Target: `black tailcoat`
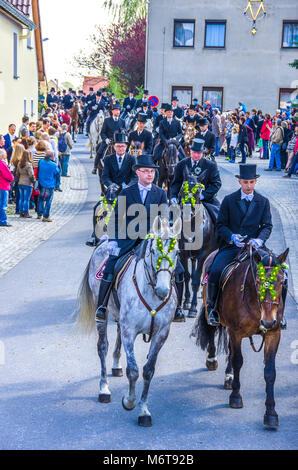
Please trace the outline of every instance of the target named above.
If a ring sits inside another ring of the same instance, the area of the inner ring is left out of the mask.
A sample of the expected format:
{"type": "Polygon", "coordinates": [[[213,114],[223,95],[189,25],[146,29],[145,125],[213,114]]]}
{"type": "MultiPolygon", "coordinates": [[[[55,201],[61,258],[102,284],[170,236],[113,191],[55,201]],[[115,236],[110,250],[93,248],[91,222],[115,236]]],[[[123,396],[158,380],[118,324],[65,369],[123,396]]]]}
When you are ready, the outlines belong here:
{"type": "Polygon", "coordinates": [[[135,157],[127,153],[126,153],[123,160],[120,171],[119,169],[118,162],[116,154],[109,155],[105,158],[104,162],[104,166],[102,176],[102,180],[103,184],[107,187],[114,183],[120,186],[122,186],[123,183],[127,185],[131,184],[134,180],[138,180],[132,167],[137,163],[135,157]]]}
{"type": "Polygon", "coordinates": [[[131,132],[129,135],[128,142],[129,140],[129,145],[133,142],[139,142],[143,143],[144,141],[144,153],[147,154],[151,155],[153,150],[153,138],[152,133],[145,129],[144,130],[139,136],[138,131],[131,132]]]}
{"type": "Polygon", "coordinates": [[[199,127],[197,125],[197,127],[199,131],[196,135],[196,139],[203,139],[205,142],[205,147],[208,151],[212,152],[215,150],[216,144],[216,138],[215,134],[208,130],[204,137],[203,135],[202,135],[199,127]]]}
{"type": "Polygon", "coordinates": [[[121,119],[119,117],[117,123],[111,116],[110,118],[106,118],[103,125],[101,133],[101,137],[104,142],[107,139],[113,140],[114,138],[114,134],[119,131],[124,130],[125,130],[125,122],[121,119]]]}

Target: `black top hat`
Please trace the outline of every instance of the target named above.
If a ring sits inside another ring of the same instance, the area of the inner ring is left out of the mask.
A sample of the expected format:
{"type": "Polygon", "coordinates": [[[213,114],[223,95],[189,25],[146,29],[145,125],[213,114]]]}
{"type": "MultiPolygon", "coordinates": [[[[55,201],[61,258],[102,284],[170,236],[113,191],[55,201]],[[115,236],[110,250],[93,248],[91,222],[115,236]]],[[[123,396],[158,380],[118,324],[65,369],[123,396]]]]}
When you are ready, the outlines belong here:
{"type": "Polygon", "coordinates": [[[114,142],[115,144],[120,143],[128,143],[128,139],[126,134],[121,132],[116,132],[114,135],[114,142]]]}
{"type": "Polygon", "coordinates": [[[148,95],[149,93],[149,91],[148,90],[144,90],[144,93],[142,93],[148,95]]]}
{"type": "Polygon", "coordinates": [[[134,171],[139,169],[142,168],[151,168],[156,169],[159,167],[157,166],[156,166],[153,160],[152,155],[146,154],[142,155],[137,158],[137,163],[133,168],[134,171]]]}
{"type": "Polygon", "coordinates": [[[201,126],[209,125],[209,120],[208,122],[207,118],[201,118],[200,120],[199,118],[198,125],[201,126]]]}
{"type": "Polygon", "coordinates": [[[69,92],[72,92],[73,91],[72,88],[69,88],[69,92]]]}
{"type": "Polygon", "coordinates": [[[168,104],[166,103],[162,103],[161,105],[161,109],[165,109],[166,108],[168,104]]]}
{"type": "Polygon", "coordinates": [[[112,106],[112,110],[118,109],[121,110],[121,108],[119,104],[117,103],[112,106]]]}
{"type": "Polygon", "coordinates": [[[56,91],[55,88],[51,88],[51,92],[55,92],[56,91]]]}
{"type": "Polygon", "coordinates": [[[167,104],[165,108],[166,113],[168,111],[173,111],[173,109],[172,105],[168,104],[167,104]]]}
{"type": "Polygon", "coordinates": [[[97,91],[96,96],[102,96],[102,93],[99,91],[97,91]]]}
{"type": "Polygon", "coordinates": [[[190,110],[194,110],[195,112],[196,108],[195,105],[191,104],[189,108],[190,110]]]}
{"type": "Polygon", "coordinates": [[[200,153],[205,151],[205,141],[201,139],[194,139],[193,145],[192,145],[191,149],[192,151],[200,153]]]}
{"type": "Polygon", "coordinates": [[[89,91],[93,91],[92,92],[95,90],[91,87],[90,86],[89,91]]]}
{"type": "Polygon", "coordinates": [[[101,90],[103,91],[101,92],[106,92],[108,90],[105,88],[101,90]]]}
{"type": "Polygon", "coordinates": [[[260,177],[260,175],[256,174],[257,169],[257,165],[255,164],[240,164],[239,167],[240,171],[240,175],[235,175],[236,178],[244,180],[249,180],[256,179],[260,177]]]}
{"type": "Polygon", "coordinates": [[[144,100],[142,103],[143,108],[145,106],[146,107],[147,106],[148,107],[149,105],[149,101],[148,100],[144,100]]]}
{"type": "Polygon", "coordinates": [[[131,89],[129,92],[130,94],[134,94],[134,90],[131,89]]]}
{"type": "Polygon", "coordinates": [[[178,96],[173,96],[172,101],[178,101],[180,100],[176,97],[178,96]]]}
{"type": "Polygon", "coordinates": [[[148,118],[147,119],[147,115],[142,113],[139,113],[137,117],[137,121],[142,123],[146,123],[148,118]]]}

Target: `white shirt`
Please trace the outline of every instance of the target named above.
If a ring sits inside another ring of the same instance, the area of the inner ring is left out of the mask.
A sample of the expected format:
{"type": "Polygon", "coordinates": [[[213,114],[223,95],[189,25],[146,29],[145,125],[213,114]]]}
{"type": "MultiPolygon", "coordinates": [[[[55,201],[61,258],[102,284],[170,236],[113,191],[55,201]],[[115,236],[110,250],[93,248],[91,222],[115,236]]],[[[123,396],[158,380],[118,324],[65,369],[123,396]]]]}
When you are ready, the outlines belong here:
{"type": "Polygon", "coordinates": [[[138,185],[142,201],[144,203],[146,199],[147,195],[151,190],[152,189],[152,185],[144,186],[139,183],[138,184],[138,185]]]}
{"type": "Polygon", "coordinates": [[[248,195],[243,192],[241,188],[241,200],[245,199],[246,200],[251,202],[253,200],[254,196],[254,191],[253,193],[248,195]]]}

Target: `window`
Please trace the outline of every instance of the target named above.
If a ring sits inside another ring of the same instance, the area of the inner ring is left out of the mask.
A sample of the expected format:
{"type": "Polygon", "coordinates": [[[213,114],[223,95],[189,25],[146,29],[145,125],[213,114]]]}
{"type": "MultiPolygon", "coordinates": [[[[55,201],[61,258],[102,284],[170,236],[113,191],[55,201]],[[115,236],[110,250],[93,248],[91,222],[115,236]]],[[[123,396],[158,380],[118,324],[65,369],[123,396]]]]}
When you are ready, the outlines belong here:
{"type": "Polygon", "coordinates": [[[192,87],[182,86],[173,86],[172,89],[172,99],[175,95],[177,97],[179,101],[178,105],[180,107],[184,106],[189,105],[192,103],[192,87]]]}
{"type": "Polygon", "coordinates": [[[283,24],[282,45],[282,48],[298,48],[298,20],[296,21],[284,21],[283,24]]]}
{"type": "Polygon", "coordinates": [[[291,105],[292,104],[296,106],[297,106],[298,102],[298,89],[292,88],[281,88],[279,94],[279,102],[278,107],[284,109],[286,109],[287,105],[291,105]]]}
{"type": "Polygon", "coordinates": [[[203,104],[207,101],[209,101],[212,106],[213,107],[217,107],[222,110],[223,108],[223,90],[225,90],[221,87],[203,87],[203,94],[202,98],[203,104]]]}
{"type": "Polygon", "coordinates": [[[18,33],[13,33],[13,75],[15,79],[17,79],[19,78],[18,73],[18,33]]]}
{"type": "Polygon", "coordinates": [[[25,97],[24,102],[24,116],[27,115],[27,100],[25,97]]]}
{"type": "Polygon", "coordinates": [[[226,30],[226,20],[206,20],[205,25],[205,41],[204,48],[225,48],[226,30]]]}
{"type": "Polygon", "coordinates": [[[195,25],[195,21],[193,20],[174,20],[174,34],[173,47],[194,47],[195,25]]]}
{"type": "Polygon", "coordinates": [[[31,99],[31,117],[35,116],[34,115],[34,101],[35,100],[31,99]]]}
{"type": "Polygon", "coordinates": [[[32,41],[32,32],[29,37],[27,39],[27,48],[31,50],[33,50],[32,41]]]}

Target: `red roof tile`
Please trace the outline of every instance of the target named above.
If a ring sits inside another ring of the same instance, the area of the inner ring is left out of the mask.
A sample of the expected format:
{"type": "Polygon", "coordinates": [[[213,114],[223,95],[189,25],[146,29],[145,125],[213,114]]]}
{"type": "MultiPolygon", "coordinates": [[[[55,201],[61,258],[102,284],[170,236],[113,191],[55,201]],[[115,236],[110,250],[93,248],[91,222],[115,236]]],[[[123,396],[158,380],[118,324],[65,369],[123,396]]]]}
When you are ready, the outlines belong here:
{"type": "Polygon", "coordinates": [[[84,93],[89,94],[89,88],[92,87],[94,88],[94,92],[96,92],[104,88],[108,87],[110,83],[108,78],[106,77],[92,77],[88,76],[90,77],[84,77],[83,89],[84,93]]]}
{"type": "Polygon", "coordinates": [[[31,2],[31,0],[5,0],[9,3],[26,16],[29,16],[30,12],[31,2]]]}

